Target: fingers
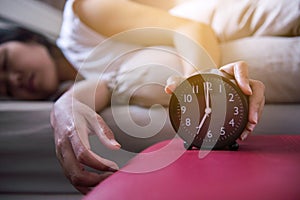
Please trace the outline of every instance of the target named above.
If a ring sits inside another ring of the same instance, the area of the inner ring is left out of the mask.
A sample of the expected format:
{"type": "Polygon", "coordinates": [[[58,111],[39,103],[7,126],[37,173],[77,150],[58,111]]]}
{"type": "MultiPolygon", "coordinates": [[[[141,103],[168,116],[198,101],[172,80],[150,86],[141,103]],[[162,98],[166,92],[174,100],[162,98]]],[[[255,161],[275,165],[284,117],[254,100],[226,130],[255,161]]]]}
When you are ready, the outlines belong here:
{"type": "Polygon", "coordinates": [[[250,97],[249,95],[249,115],[248,122],[244,131],[241,135],[241,137],[240,139],[244,140],[252,133],[260,118],[262,114],[263,109],[265,102],[265,94],[264,96],[265,91],[265,87],[263,83],[259,81],[255,80],[250,80],[250,83],[253,93],[250,97]]]}
{"type": "Polygon", "coordinates": [[[241,61],[239,62],[237,62],[226,65],[220,68],[220,71],[224,72],[234,77],[239,87],[240,87],[244,94],[248,95],[252,95],[252,90],[249,83],[248,70],[248,66],[245,62],[241,61]]]}
{"type": "Polygon", "coordinates": [[[100,115],[96,114],[96,118],[97,122],[91,124],[92,128],[93,126],[93,131],[95,131],[95,132],[102,143],[107,147],[113,150],[117,150],[120,149],[121,145],[115,140],[114,135],[111,130],[107,125],[103,119],[100,115]]]}
{"type": "Polygon", "coordinates": [[[70,142],[68,139],[64,139],[66,140],[60,141],[58,142],[56,155],[64,171],[65,176],[69,179],[72,184],[77,189],[82,193],[85,194],[90,191],[90,187],[94,187],[95,186],[106,178],[112,174],[112,172],[108,172],[101,174],[96,173],[94,172],[90,172],[84,169],[83,165],[78,161],[75,155],[70,142]]]}
{"type": "Polygon", "coordinates": [[[249,122],[255,123],[259,123],[258,122],[262,113],[263,108],[265,101],[265,87],[263,83],[259,81],[255,80],[250,80],[250,84],[253,90],[253,96],[252,94],[249,98],[250,105],[249,114],[249,122]]]}
{"type": "MultiPolygon", "coordinates": [[[[62,104],[66,106],[57,106],[53,109],[58,109],[57,116],[53,111],[51,114],[51,123],[54,129],[55,142],[57,157],[63,169],[66,176],[74,186],[76,188],[82,193],[86,193],[94,186],[106,178],[118,169],[118,167],[116,163],[99,156],[90,150],[89,137],[89,133],[101,128],[98,123],[95,112],[87,106],[75,101],[77,106],[69,106],[68,101],[62,104]],[[87,171],[85,167],[87,167],[104,172],[100,174],[96,172],[87,171]],[[98,129],[94,129],[96,125],[98,129]]],[[[112,132],[102,131],[103,138],[113,138],[112,132]]]]}
{"type": "Polygon", "coordinates": [[[245,129],[241,135],[240,139],[244,140],[252,133],[260,118],[262,113],[265,101],[265,95],[264,97],[265,88],[263,83],[259,81],[254,80],[250,80],[248,74],[248,67],[246,63],[241,61],[241,62],[232,63],[224,66],[219,69],[223,72],[234,77],[239,87],[240,87],[244,94],[249,95],[249,111],[248,122],[245,128],[245,129]]]}
{"type": "Polygon", "coordinates": [[[168,94],[172,94],[176,88],[184,79],[183,77],[179,76],[173,76],[169,77],[166,84],[165,91],[168,94]]]}
{"type": "MultiPolygon", "coordinates": [[[[240,87],[244,94],[248,95],[252,95],[252,90],[249,83],[248,71],[248,67],[247,63],[246,63],[242,61],[239,62],[231,63],[220,68],[219,70],[228,75],[234,77],[239,87],[240,87]]],[[[172,93],[181,82],[183,81],[184,77],[180,76],[171,76],[167,81],[166,87],[165,88],[165,92],[168,94],[172,94],[172,93]]]]}
{"type": "Polygon", "coordinates": [[[71,133],[69,137],[71,145],[71,150],[70,148],[66,149],[69,151],[72,150],[76,157],[77,161],[81,162],[80,163],[95,169],[102,171],[113,171],[117,169],[119,169],[118,168],[117,164],[109,160],[103,158],[97,155],[91,151],[89,145],[88,146],[82,143],[82,137],[78,136],[81,134],[82,135],[89,135],[82,130],[78,130],[78,129],[73,131],[73,135],[71,133]]]}
{"type": "Polygon", "coordinates": [[[78,134],[80,138],[81,139],[77,142],[83,143],[85,147],[89,149],[88,133],[95,133],[99,138],[102,143],[107,147],[111,149],[118,149],[122,146],[114,139],[114,136],[112,132],[100,115],[98,114],[92,109],[86,105],[79,102],[76,102],[77,104],[73,106],[73,111],[72,109],[73,114],[74,122],[77,131],[73,133],[76,135],[78,134]]]}

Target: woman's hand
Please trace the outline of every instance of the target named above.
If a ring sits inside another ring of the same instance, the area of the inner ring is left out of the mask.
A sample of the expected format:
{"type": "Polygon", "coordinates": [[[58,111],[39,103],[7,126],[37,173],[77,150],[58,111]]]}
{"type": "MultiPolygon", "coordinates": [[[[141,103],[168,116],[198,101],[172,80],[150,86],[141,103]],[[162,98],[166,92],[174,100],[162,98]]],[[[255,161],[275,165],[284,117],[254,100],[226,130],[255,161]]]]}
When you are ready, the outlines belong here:
{"type": "Polygon", "coordinates": [[[56,102],[51,113],[51,123],[54,129],[54,132],[57,157],[63,169],[66,176],[74,186],[78,190],[85,195],[91,189],[89,188],[96,185],[117,170],[118,168],[117,164],[112,161],[103,158],[91,151],[88,136],[91,132],[97,134],[101,142],[110,149],[119,149],[120,145],[114,138],[112,131],[108,127],[100,116],[96,112],[86,105],[73,98],[72,95],[66,94],[56,102]],[[101,171],[102,173],[91,172],[85,169],[86,166],[101,171]]]}
{"type": "Polygon", "coordinates": [[[224,66],[220,68],[221,71],[226,73],[234,77],[238,85],[244,93],[245,94],[249,96],[249,113],[248,122],[245,129],[241,135],[240,140],[244,140],[252,133],[260,118],[262,113],[265,102],[265,88],[264,84],[260,81],[251,79],[249,79],[248,74],[248,65],[244,62],[236,62],[224,66]]]}
{"type": "MultiPolygon", "coordinates": [[[[249,96],[249,111],[248,122],[245,129],[241,135],[240,140],[244,140],[252,133],[260,118],[262,113],[265,101],[265,95],[264,97],[265,88],[264,84],[258,80],[249,79],[248,74],[248,66],[245,62],[237,62],[226,65],[220,68],[220,71],[234,77],[239,87],[240,87],[244,94],[249,96]]],[[[165,88],[165,93],[172,94],[176,87],[182,82],[184,78],[176,76],[172,76],[167,80],[167,84],[165,88]]]]}

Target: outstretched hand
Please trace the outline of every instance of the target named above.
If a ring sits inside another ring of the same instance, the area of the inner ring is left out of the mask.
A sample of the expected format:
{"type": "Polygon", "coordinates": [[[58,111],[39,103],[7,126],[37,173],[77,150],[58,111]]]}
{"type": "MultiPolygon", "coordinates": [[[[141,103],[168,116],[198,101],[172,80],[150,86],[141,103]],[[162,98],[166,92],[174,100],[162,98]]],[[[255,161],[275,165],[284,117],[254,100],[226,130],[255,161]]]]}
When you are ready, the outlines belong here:
{"type": "Polygon", "coordinates": [[[90,108],[84,104],[66,95],[66,97],[60,98],[55,104],[51,114],[51,123],[54,129],[54,132],[57,157],[63,169],[66,176],[77,190],[84,194],[88,193],[92,187],[96,186],[97,184],[105,179],[118,169],[117,163],[103,158],[91,151],[88,136],[91,133],[95,133],[104,145],[111,149],[119,149],[120,145],[114,138],[112,131],[108,127],[100,116],[90,108]],[[88,171],[85,167],[89,167],[99,171],[100,173],[88,171]]]}
{"type": "MultiPolygon", "coordinates": [[[[260,81],[251,79],[249,79],[248,72],[248,65],[244,62],[239,62],[231,63],[220,68],[219,70],[224,73],[233,77],[244,94],[249,96],[249,111],[248,122],[245,129],[241,135],[240,140],[244,140],[252,133],[260,118],[262,113],[265,101],[265,95],[264,97],[265,88],[264,84],[260,81]]],[[[171,94],[176,88],[184,79],[184,77],[172,76],[167,81],[165,89],[165,93],[171,94]]]]}

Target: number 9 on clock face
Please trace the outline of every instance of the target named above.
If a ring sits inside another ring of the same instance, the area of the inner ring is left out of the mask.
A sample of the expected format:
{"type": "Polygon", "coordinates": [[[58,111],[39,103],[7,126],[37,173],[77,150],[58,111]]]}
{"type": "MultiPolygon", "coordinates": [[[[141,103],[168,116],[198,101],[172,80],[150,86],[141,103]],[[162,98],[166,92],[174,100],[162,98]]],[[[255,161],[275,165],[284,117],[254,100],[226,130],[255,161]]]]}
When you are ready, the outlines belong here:
{"type": "Polygon", "coordinates": [[[232,80],[216,74],[197,74],[187,79],[180,84],[173,93],[169,105],[169,114],[172,126],[180,137],[184,140],[187,148],[193,148],[191,147],[210,149],[225,149],[230,146],[235,145],[237,140],[243,131],[248,121],[248,99],[239,88],[232,80]]]}

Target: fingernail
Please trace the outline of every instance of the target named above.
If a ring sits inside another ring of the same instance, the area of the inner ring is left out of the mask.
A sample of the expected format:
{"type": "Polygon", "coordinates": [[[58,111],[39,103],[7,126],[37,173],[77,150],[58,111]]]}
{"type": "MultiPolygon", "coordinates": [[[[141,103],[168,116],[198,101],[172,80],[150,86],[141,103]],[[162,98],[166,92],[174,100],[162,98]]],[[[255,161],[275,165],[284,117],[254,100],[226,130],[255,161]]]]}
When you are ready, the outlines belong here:
{"type": "Polygon", "coordinates": [[[109,166],[108,171],[113,172],[115,172],[119,170],[114,168],[110,167],[109,166]]]}
{"type": "Polygon", "coordinates": [[[244,141],[248,136],[248,132],[244,131],[246,132],[243,132],[241,136],[241,140],[244,141]]]}
{"type": "Polygon", "coordinates": [[[247,136],[248,138],[248,133],[243,133],[241,137],[241,138],[243,141],[246,140],[247,136]]]}
{"type": "Polygon", "coordinates": [[[111,144],[117,147],[121,147],[121,146],[116,140],[112,139],[110,141],[111,144]]]}
{"type": "Polygon", "coordinates": [[[253,93],[251,88],[249,84],[247,87],[248,87],[249,95],[252,95],[253,93]]]}
{"type": "Polygon", "coordinates": [[[258,113],[256,111],[253,115],[253,123],[256,124],[258,123],[258,113]]]}
{"type": "Polygon", "coordinates": [[[247,129],[251,132],[253,132],[256,125],[256,124],[249,123],[247,127],[247,129]]]}
{"type": "Polygon", "coordinates": [[[168,94],[172,94],[175,89],[175,83],[174,83],[167,85],[165,88],[165,92],[168,94]]]}

